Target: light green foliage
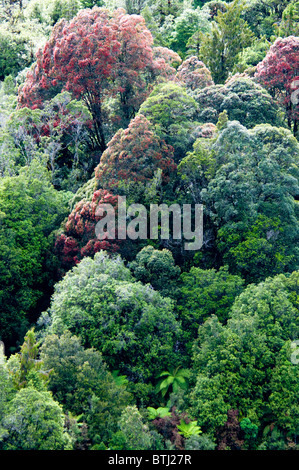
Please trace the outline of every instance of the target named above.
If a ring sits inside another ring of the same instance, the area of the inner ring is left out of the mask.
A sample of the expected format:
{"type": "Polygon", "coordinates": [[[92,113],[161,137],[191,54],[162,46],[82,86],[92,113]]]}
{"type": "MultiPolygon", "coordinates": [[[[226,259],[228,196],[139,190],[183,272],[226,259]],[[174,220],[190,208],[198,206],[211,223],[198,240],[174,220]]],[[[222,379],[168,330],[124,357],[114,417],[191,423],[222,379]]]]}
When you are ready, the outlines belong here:
{"type": "Polygon", "coordinates": [[[36,0],[29,1],[24,10],[24,17],[34,21],[34,20],[44,25],[44,27],[48,26],[52,26],[56,23],[63,18],[69,20],[73,18],[83,6],[80,0],[36,0]]]}
{"type": "Polygon", "coordinates": [[[242,430],[244,434],[244,444],[245,448],[253,448],[255,444],[258,433],[258,426],[252,423],[249,418],[242,418],[240,422],[240,427],[242,430]]]}
{"type": "Polygon", "coordinates": [[[172,29],[173,20],[173,16],[170,16],[171,20],[170,27],[170,32],[168,30],[166,21],[166,27],[167,31],[165,31],[165,22],[164,25],[163,31],[159,24],[154,15],[153,9],[146,5],[142,10],[141,14],[145,21],[147,27],[151,33],[154,41],[154,46],[158,46],[167,47],[169,46],[171,32],[173,28],[172,29]]]}
{"type": "Polygon", "coordinates": [[[58,93],[53,99],[44,102],[43,110],[37,109],[23,108],[17,109],[11,114],[4,127],[4,134],[0,141],[0,159],[6,160],[7,148],[11,148],[14,158],[15,172],[22,166],[28,165],[34,159],[38,158],[46,164],[47,168],[51,171],[53,184],[64,189],[70,188],[74,191],[89,177],[94,166],[94,161],[86,153],[89,137],[88,130],[86,125],[91,116],[86,107],[82,102],[72,99],[69,92],[58,93]]]}
{"type": "Polygon", "coordinates": [[[15,148],[15,153],[18,152],[19,159],[15,162],[16,168],[18,165],[22,166],[30,164],[31,161],[39,156],[41,161],[42,161],[43,150],[39,152],[39,148],[35,138],[34,138],[37,132],[41,138],[41,129],[43,125],[42,120],[42,113],[40,109],[32,110],[28,108],[23,108],[16,110],[14,110],[6,124],[5,129],[8,135],[9,140],[13,141],[15,148]]]}
{"type": "Polygon", "coordinates": [[[3,420],[7,413],[9,403],[13,397],[16,392],[13,386],[12,378],[6,366],[5,358],[1,358],[0,369],[0,450],[1,448],[1,443],[4,437],[7,436],[7,430],[2,426],[3,420]]]}
{"type": "Polygon", "coordinates": [[[31,387],[20,390],[11,401],[9,405],[9,409],[3,420],[2,425],[8,434],[0,445],[1,450],[72,450],[72,445],[71,439],[64,428],[64,417],[61,406],[53,400],[52,395],[47,391],[40,392],[31,387]]]}
{"type": "Polygon", "coordinates": [[[209,436],[205,434],[200,434],[202,435],[194,435],[185,440],[185,450],[215,450],[216,445],[213,441],[209,436]]]}
{"type": "Polygon", "coordinates": [[[70,201],[70,214],[75,207],[77,203],[83,200],[89,201],[92,200],[92,197],[95,191],[97,186],[97,182],[95,176],[94,177],[90,179],[79,188],[78,189],[70,201]]]}
{"type": "MultiPolygon", "coordinates": [[[[215,136],[208,138],[199,138],[193,143],[193,152],[188,152],[186,156],[182,159],[177,168],[178,175],[181,181],[181,185],[184,189],[185,195],[190,195],[194,203],[202,203],[201,192],[207,185],[209,180],[215,175],[215,160],[211,151],[209,150],[214,137],[215,136]]],[[[216,134],[216,126],[213,127],[212,132],[216,134]]]]}
{"type": "Polygon", "coordinates": [[[162,418],[167,416],[169,417],[171,416],[171,412],[170,414],[168,407],[159,407],[156,409],[152,407],[147,407],[148,413],[148,418],[149,420],[153,420],[157,418],[162,418]]]}
{"type": "MultiPolygon", "coordinates": [[[[149,0],[142,6],[141,15],[145,18],[147,26],[153,35],[155,43],[160,46],[169,47],[174,33],[174,20],[182,14],[184,10],[184,4],[177,0],[170,2],[167,0],[160,0],[157,2],[154,0],[149,0]]],[[[189,3],[188,8],[192,7],[189,3]]]]}
{"type": "Polygon", "coordinates": [[[115,370],[114,372],[113,370],[111,374],[116,385],[119,386],[127,385],[129,382],[125,375],[119,375],[119,370],[115,370]]]}
{"type": "Polygon", "coordinates": [[[157,390],[161,393],[162,397],[164,397],[168,394],[173,393],[177,393],[180,388],[184,390],[188,390],[188,379],[190,375],[190,371],[187,369],[181,369],[179,366],[168,371],[164,371],[159,374],[160,381],[157,386],[157,390]]]}
{"type": "Polygon", "coordinates": [[[184,436],[184,438],[188,439],[192,436],[197,436],[202,433],[201,429],[200,428],[197,424],[197,421],[191,421],[188,423],[182,420],[180,424],[177,427],[179,431],[179,435],[180,434],[184,436]]]}
{"type": "Polygon", "coordinates": [[[206,65],[210,70],[215,83],[223,83],[228,76],[229,71],[231,71],[237,60],[237,56],[241,52],[243,48],[247,47],[253,42],[253,34],[246,22],[242,19],[243,7],[243,3],[239,0],[234,0],[232,3],[228,4],[226,12],[219,11],[211,26],[211,32],[201,36],[201,41],[199,53],[199,57],[206,65]]]}
{"type": "MultiPolygon", "coordinates": [[[[149,2],[146,0],[124,0],[124,7],[126,10],[128,14],[137,14],[139,15],[144,6],[149,2]]],[[[94,4],[102,4],[104,3],[109,4],[109,0],[105,2],[101,0],[83,0],[83,2],[89,4],[89,3],[94,4]]],[[[119,2],[116,1],[117,6],[119,6],[119,2]]],[[[81,4],[82,2],[82,0],[81,0],[81,4]]]]}
{"type": "Polygon", "coordinates": [[[165,133],[172,125],[185,123],[193,118],[196,110],[196,104],[192,98],[190,98],[185,89],[171,82],[168,82],[157,86],[150,95],[148,99],[143,103],[140,109],[140,114],[142,114],[165,133]],[[172,103],[172,107],[170,107],[170,103],[172,103]]]}
{"type": "Polygon", "coordinates": [[[14,112],[17,104],[17,98],[15,88],[15,81],[11,75],[7,75],[4,80],[0,89],[0,177],[9,176],[14,176],[16,173],[16,162],[20,161],[20,152],[15,146],[13,138],[7,130],[6,125],[12,112],[14,112]]]}
{"type": "Polygon", "coordinates": [[[116,449],[131,450],[150,450],[154,440],[151,434],[150,434],[148,426],[143,422],[142,417],[136,406],[127,406],[122,413],[119,422],[120,431],[117,432],[112,440],[111,440],[109,448],[112,450],[116,449]]]}
{"type": "Polygon", "coordinates": [[[5,1],[0,8],[0,80],[3,80],[5,76],[10,74],[15,75],[25,67],[30,66],[34,61],[35,55],[39,48],[44,46],[49,32],[49,28],[43,26],[36,18],[29,18],[24,14],[24,10],[22,6],[22,2],[5,1]]]}
{"type": "Polygon", "coordinates": [[[189,39],[194,33],[199,31],[204,35],[208,33],[211,29],[211,25],[209,21],[209,16],[207,12],[203,11],[199,8],[194,9],[184,9],[181,15],[176,18],[175,19],[173,24],[174,28],[170,42],[170,47],[177,52],[183,57],[186,55],[186,45],[189,39]]]}
{"type": "Polygon", "coordinates": [[[80,0],[80,1],[82,8],[93,8],[95,6],[102,6],[104,2],[102,1],[104,0],[80,0]]]}
{"type": "Polygon", "coordinates": [[[233,72],[245,72],[252,76],[254,75],[255,69],[257,64],[263,60],[271,45],[271,42],[265,37],[261,37],[263,38],[255,39],[251,46],[246,47],[239,53],[237,57],[237,61],[234,67],[233,72]]]}
{"type": "Polygon", "coordinates": [[[282,16],[282,21],[277,26],[275,23],[275,31],[278,37],[299,36],[299,2],[295,1],[290,3],[284,10],[282,16]]]}
{"type": "Polygon", "coordinates": [[[52,320],[50,331],[57,333],[69,329],[73,334],[80,335],[85,346],[93,346],[102,352],[104,359],[112,370],[118,370],[132,381],[147,381],[155,375],[155,371],[174,364],[179,358],[178,354],[174,352],[174,346],[180,335],[180,327],[173,312],[173,303],[169,298],[164,298],[149,285],[144,285],[139,282],[135,282],[128,268],[124,267],[123,261],[118,257],[111,257],[103,251],[95,254],[94,259],[84,258],[78,266],[69,271],[61,282],[56,285],[49,312],[52,320]]]}
{"type": "Polygon", "coordinates": [[[180,160],[187,150],[189,150],[193,143],[190,138],[190,132],[195,127],[194,120],[196,117],[197,105],[195,100],[187,94],[186,89],[172,82],[159,85],[155,88],[145,102],[141,105],[139,113],[143,115],[155,126],[157,134],[161,136],[166,142],[174,147],[176,161],[180,160]]]}
{"type": "Polygon", "coordinates": [[[195,350],[195,368],[197,377],[196,384],[191,393],[192,413],[197,419],[204,431],[213,432],[226,422],[228,409],[240,409],[242,413],[246,413],[255,421],[262,416],[262,412],[264,408],[262,391],[267,377],[267,367],[269,367],[269,355],[264,336],[256,334],[252,319],[245,318],[240,326],[239,330],[235,331],[228,327],[221,326],[216,317],[210,317],[200,329],[199,337],[200,347],[195,350]]]}
{"type": "Polygon", "coordinates": [[[298,272],[293,272],[291,276],[286,276],[281,274],[273,278],[269,278],[257,285],[251,284],[240,295],[236,300],[231,310],[231,314],[230,325],[234,324],[235,329],[237,325],[238,318],[244,315],[247,317],[258,318],[258,326],[267,336],[268,345],[274,352],[278,352],[287,340],[296,336],[299,323],[298,312],[298,305],[293,300],[298,293],[298,287],[296,284],[298,280],[298,272]]]}
{"type": "Polygon", "coordinates": [[[16,37],[9,31],[8,31],[0,25],[0,79],[3,80],[6,75],[12,74],[16,74],[20,70],[26,66],[30,65],[30,60],[27,56],[26,52],[26,45],[16,37]]]}

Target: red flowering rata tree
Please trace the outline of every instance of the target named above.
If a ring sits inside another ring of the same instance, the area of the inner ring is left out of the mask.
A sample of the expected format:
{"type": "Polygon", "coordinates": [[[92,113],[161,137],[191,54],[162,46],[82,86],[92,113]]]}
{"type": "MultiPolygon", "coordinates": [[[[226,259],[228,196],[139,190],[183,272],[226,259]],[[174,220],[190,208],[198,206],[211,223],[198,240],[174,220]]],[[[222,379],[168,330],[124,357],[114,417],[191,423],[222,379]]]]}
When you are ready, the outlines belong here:
{"type": "Polygon", "coordinates": [[[123,183],[130,185],[132,192],[136,197],[139,182],[146,189],[146,185],[155,175],[157,169],[162,170],[162,183],[167,183],[176,166],[172,158],[174,149],[156,136],[149,121],[143,115],[137,115],[126,130],[120,129],[109,143],[107,148],[102,156],[101,163],[95,168],[96,185],[99,189],[95,191],[91,201],[80,201],[69,216],[63,231],[56,240],[56,251],[59,255],[64,269],[68,269],[78,262],[85,256],[91,256],[96,252],[102,249],[112,252],[117,251],[121,248],[116,232],[115,240],[99,240],[96,235],[95,229],[97,222],[107,214],[98,216],[97,207],[101,204],[111,204],[115,209],[115,217],[117,221],[118,207],[118,195],[123,193],[123,183]]]}
{"type": "Polygon", "coordinates": [[[62,269],[67,270],[79,262],[84,256],[91,256],[101,250],[106,250],[112,252],[119,250],[119,244],[118,240],[107,239],[101,240],[96,236],[95,229],[97,222],[107,215],[104,213],[100,215],[97,209],[101,204],[111,204],[115,209],[117,215],[117,205],[118,201],[117,196],[113,195],[106,190],[96,190],[91,201],[80,201],[68,217],[68,219],[64,227],[64,232],[58,236],[55,245],[55,251],[60,257],[62,269]]]}
{"type": "Polygon", "coordinates": [[[49,99],[62,90],[66,90],[72,93],[73,97],[84,101],[93,117],[93,136],[94,146],[104,151],[106,147],[106,129],[113,113],[113,119],[118,121],[120,125],[127,124],[134,115],[150,91],[150,82],[159,75],[169,75],[169,66],[164,59],[156,60],[152,49],[153,41],[150,31],[146,28],[144,19],[137,15],[129,15],[122,9],[118,9],[112,12],[104,8],[95,7],[91,10],[87,9],[81,11],[69,22],[63,19],[53,27],[51,35],[43,50],[38,52],[36,65],[28,72],[24,85],[19,89],[19,105],[33,108],[42,106],[44,100],[49,99]],[[105,102],[112,97],[117,104],[117,113],[114,108],[109,116],[105,102]]]}
{"type": "Polygon", "coordinates": [[[299,107],[299,101],[298,97],[299,93],[299,38],[294,36],[290,36],[286,38],[278,38],[270,48],[264,60],[257,65],[256,77],[260,83],[264,85],[269,91],[272,96],[276,98],[281,105],[285,108],[289,127],[293,130],[295,136],[298,131],[299,107]]]}
{"type": "Polygon", "coordinates": [[[132,183],[137,182],[145,183],[154,177],[155,172],[159,167],[162,171],[162,181],[167,182],[172,171],[175,171],[176,166],[173,160],[173,148],[167,144],[155,134],[149,121],[142,115],[137,115],[131,122],[128,128],[124,130],[120,129],[111,140],[102,156],[100,164],[95,168],[95,174],[99,187],[111,190],[118,187],[120,182],[132,183]]]}
{"type": "Polygon", "coordinates": [[[177,81],[181,84],[192,90],[201,89],[215,84],[213,80],[210,72],[203,62],[199,60],[196,56],[192,56],[185,60],[179,67],[176,76],[177,81]]]}
{"type": "Polygon", "coordinates": [[[132,193],[136,196],[138,191],[137,187],[140,182],[146,192],[146,185],[155,175],[156,170],[162,170],[161,178],[163,183],[167,183],[176,166],[172,158],[174,149],[156,136],[149,121],[143,115],[137,115],[126,130],[120,129],[109,143],[107,148],[102,156],[101,163],[95,168],[96,186],[101,189],[95,190],[91,201],[80,201],[69,216],[63,231],[56,240],[56,251],[59,255],[64,269],[68,269],[78,262],[85,256],[90,256],[102,249],[112,252],[117,251],[121,248],[116,232],[115,240],[110,239],[100,240],[96,237],[95,229],[97,222],[107,214],[99,215],[96,208],[102,204],[111,204],[115,209],[115,220],[117,220],[118,209],[118,195],[123,193],[123,183],[130,185],[132,193]]]}

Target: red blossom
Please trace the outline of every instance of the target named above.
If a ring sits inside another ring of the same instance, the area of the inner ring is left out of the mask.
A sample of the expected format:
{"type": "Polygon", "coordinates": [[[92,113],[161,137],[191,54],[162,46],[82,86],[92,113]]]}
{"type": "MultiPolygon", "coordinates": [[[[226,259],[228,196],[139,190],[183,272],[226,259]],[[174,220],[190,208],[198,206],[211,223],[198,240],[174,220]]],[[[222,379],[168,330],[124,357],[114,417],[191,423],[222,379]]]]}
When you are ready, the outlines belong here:
{"type": "Polygon", "coordinates": [[[293,129],[295,135],[298,129],[299,109],[298,100],[292,99],[294,93],[299,87],[298,79],[299,73],[299,37],[291,36],[286,38],[278,38],[270,48],[264,60],[257,65],[256,77],[259,82],[267,88],[272,95],[285,108],[288,121],[289,127],[293,129]]]}
{"type": "Polygon", "coordinates": [[[62,268],[68,270],[80,261],[84,256],[93,256],[97,251],[104,250],[114,252],[119,251],[119,242],[115,233],[115,240],[100,240],[96,237],[95,230],[96,223],[105,216],[96,215],[97,206],[101,204],[111,204],[114,208],[117,216],[117,208],[118,198],[107,191],[99,189],[93,194],[92,201],[80,201],[76,206],[69,216],[64,228],[64,232],[57,237],[55,245],[55,251],[61,261],[62,268]]]}
{"type": "MultiPolygon", "coordinates": [[[[83,99],[87,106],[93,118],[93,127],[92,131],[96,142],[101,151],[105,151],[106,145],[103,121],[106,117],[102,111],[103,99],[119,95],[120,111],[122,118],[128,123],[151,90],[151,80],[159,75],[169,75],[169,70],[175,71],[163,58],[162,63],[158,63],[153,52],[153,39],[150,31],[146,28],[145,21],[140,15],[128,15],[121,7],[113,12],[103,8],[95,8],[82,10],[69,22],[63,19],[54,26],[49,40],[43,49],[38,52],[36,65],[29,71],[25,82],[19,91],[19,106],[36,107],[41,107],[44,101],[51,98],[61,91],[67,90],[77,99],[83,99]]],[[[121,120],[117,117],[115,123],[121,120]]]]}
{"type": "Polygon", "coordinates": [[[128,182],[132,181],[139,182],[150,181],[159,167],[162,171],[162,178],[164,182],[168,181],[171,173],[177,168],[173,160],[173,148],[160,139],[156,136],[149,121],[143,115],[137,115],[131,122],[128,128],[124,130],[119,130],[111,140],[102,156],[100,164],[95,168],[95,174],[98,184],[101,188],[112,189],[117,189],[120,182],[128,182]]]}

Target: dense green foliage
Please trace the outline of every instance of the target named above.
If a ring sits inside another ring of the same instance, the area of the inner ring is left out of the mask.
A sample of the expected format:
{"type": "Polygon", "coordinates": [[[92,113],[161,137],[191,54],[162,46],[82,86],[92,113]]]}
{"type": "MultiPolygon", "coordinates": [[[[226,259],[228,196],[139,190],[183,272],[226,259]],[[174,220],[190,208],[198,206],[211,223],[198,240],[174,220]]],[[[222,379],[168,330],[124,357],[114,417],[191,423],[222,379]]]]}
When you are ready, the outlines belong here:
{"type": "Polygon", "coordinates": [[[92,346],[101,351],[105,360],[112,370],[120,369],[129,379],[147,381],[155,376],[155,371],[176,363],[179,359],[174,349],[176,343],[180,338],[180,326],[174,315],[172,302],[168,298],[164,298],[149,286],[135,281],[128,270],[119,258],[111,259],[103,252],[95,253],[94,259],[86,258],[76,267],[67,273],[62,281],[56,285],[49,313],[51,320],[50,332],[58,334],[66,330],[81,336],[84,346],[92,346]]]}
{"type": "Polygon", "coordinates": [[[1,251],[0,258],[0,268],[1,286],[0,290],[1,306],[0,326],[2,339],[7,342],[7,346],[14,346],[15,341],[19,341],[23,336],[30,322],[36,320],[38,313],[47,300],[52,286],[55,281],[55,267],[57,263],[53,255],[54,237],[51,235],[66,215],[68,210],[67,204],[68,194],[56,191],[50,183],[48,172],[39,164],[34,161],[31,165],[21,170],[19,175],[12,177],[5,177],[0,180],[0,215],[1,213],[0,238],[1,251]]]}
{"type": "Polygon", "coordinates": [[[0,450],[111,450],[115,451],[254,450],[298,450],[299,316],[299,40],[298,35],[299,1],[282,0],[193,0],[2,0],[0,12],[0,450]],[[203,242],[200,249],[188,250],[184,237],[188,231],[184,211],[191,207],[189,223],[198,230],[195,204],[203,204],[203,242]],[[159,206],[158,233],[153,236],[150,209],[159,206]],[[163,237],[166,208],[170,208],[169,239],[163,237]],[[182,222],[182,235],[177,237],[178,222],[182,222]],[[108,215],[115,214],[115,227],[108,215]],[[120,208],[119,197],[126,199],[120,208]]]}

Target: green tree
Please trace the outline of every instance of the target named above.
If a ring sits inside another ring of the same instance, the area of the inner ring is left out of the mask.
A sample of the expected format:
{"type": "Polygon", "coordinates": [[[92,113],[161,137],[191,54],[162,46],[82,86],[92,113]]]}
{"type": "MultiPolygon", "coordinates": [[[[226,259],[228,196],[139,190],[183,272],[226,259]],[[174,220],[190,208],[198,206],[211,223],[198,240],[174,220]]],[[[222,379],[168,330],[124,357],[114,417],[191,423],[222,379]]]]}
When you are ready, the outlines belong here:
{"type": "Polygon", "coordinates": [[[43,361],[39,359],[39,348],[40,344],[36,339],[34,328],[33,328],[26,333],[26,334],[19,353],[11,356],[7,362],[8,370],[11,367],[12,378],[14,386],[17,390],[21,389],[29,385],[31,380],[37,385],[34,387],[42,390],[46,390],[51,370],[44,370],[43,365],[43,361]]]}
{"type": "Polygon", "coordinates": [[[199,335],[194,348],[194,372],[197,376],[196,384],[190,395],[193,415],[201,424],[204,431],[212,433],[226,422],[226,414],[229,409],[239,410],[241,416],[249,418],[252,423],[263,429],[273,423],[285,432],[288,428],[293,438],[295,430],[293,414],[286,410],[291,406],[296,417],[297,411],[297,403],[294,397],[297,387],[293,388],[297,374],[296,368],[291,362],[290,347],[286,348],[286,343],[297,337],[298,327],[298,288],[297,284],[298,272],[294,272],[291,276],[279,275],[256,285],[251,284],[237,297],[231,309],[230,317],[226,325],[221,325],[214,315],[209,317],[199,329],[199,335]],[[278,414],[284,409],[282,415],[278,414]]]}
{"type": "Polygon", "coordinates": [[[137,254],[135,260],[128,265],[132,271],[135,278],[145,284],[149,283],[164,296],[174,297],[176,294],[177,281],[180,273],[180,267],[175,265],[172,253],[168,249],[158,250],[149,245],[145,247],[137,254]]]}
{"type": "Polygon", "coordinates": [[[95,162],[91,155],[87,155],[88,144],[90,139],[89,130],[91,116],[86,107],[80,101],[72,100],[70,93],[65,92],[58,94],[50,100],[43,103],[43,110],[37,109],[23,108],[14,110],[5,124],[4,131],[6,135],[3,139],[3,144],[0,155],[7,152],[7,146],[13,142],[15,158],[15,168],[17,172],[18,167],[27,165],[35,158],[41,160],[51,172],[53,185],[60,189],[70,187],[73,191],[77,187],[91,175],[95,162]]]}
{"type": "Polygon", "coordinates": [[[201,122],[208,122],[217,123],[220,113],[226,111],[229,120],[236,120],[249,129],[259,124],[267,123],[279,127],[283,125],[283,121],[281,109],[277,105],[269,93],[261,86],[248,77],[242,77],[238,73],[226,81],[225,85],[214,85],[201,89],[195,90],[192,94],[198,105],[199,110],[197,119],[201,122]]]}
{"type": "Polygon", "coordinates": [[[31,387],[27,387],[20,390],[10,402],[8,411],[3,420],[3,427],[9,433],[1,445],[3,450],[72,450],[72,442],[64,427],[64,417],[61,406],[57,402],[53,400],[51,393],[46,391],[40,392],[31,387]]]}
{"type": "Polygon", "coordinates": [[[260,214],[255,223],[244,232],[232,234],[231,230],[219,229],[219,246],[224,247],[224,239],[226,238],[232,245],[229,250],[224,256],[224,260],[229,264],[230,268],[233,272],[240,273],[249,282],[264,278],[268,275],[273,275],[286,270],[286,266],[290,263],[292,266],[293,256],[288,253],[287,247],[282,245],[277,237],[283,237],[280,219],[270,219],[260,214]]]}
{"type": "Polygon", "coordinates": [[[127,406],[121,415],[119,422],[119,431],[114,436],[110,442],[109,448],[119,450],[120,448],[124,450],[147,450],[151,449],[154,440],[151,434],[150,434],[148,426],[143,422],[142,417],[136,406],[127,406]],[[120,447],[120,442],[123,445],[120,447]]]}
{"type": "Polygon", "coordinates": [[[282,19],[279,25],[275,25],[276,27],[277,36],[281,37],[294,36],[298,36],[299,32],[299,27],[298,23],[299,19],[299,2],[295,1],[290,3],[284,10],[282,15],[282,19]]]}
{"type": "Polygon", "coordinates": [[[208,435],[204,434],[199,434],[201,435],[194,435],[185,440],[185,449],[188,450],[215,450],[216,445],[214,442],[208,435]]]}
{"type": "Polygon", "coordinates": [[[160,381],[157,385],[157,391],[159,391],[163,397],[172,392],[175,393],[181,388],[184,390],[188,390],[188,378],[190,374],[188,369],[181,369],[179,366],[168,371],[164,371],[159,374],[160,381]]]}
{"type": "Polygon", "coordinates": [[[177,52],[183,57],[186,55],[186,45],[190,37],[197,31],[199,31],[203,34],[207,34],[210,30],[211,27],[208,18],[208,13],[198,8],[192,9],[188,8],[183,10],[182,14],[174,19],[174,29],[170,43],[170,47],[177,52]]]}
{"type": "Polygon", "coordinates": [[[0,322],[1,339],[5,342],[8,351],[11,346],[15,346],[15,341],[21,341],[31,322],[36,320],[37,313],[50,294],[52,283],[55,278],[55,270],[58,262],[51,253],[54,242],[51,234],[59,225],[68,212],[67,203],[70,194],[56,191],[49,181],[49,174],[41,164],[34,161],[30,166],[20,172],[19,176],[2,178],[0,185],[0,245],[1,249],[0,260],[0,309],[1,313],[0,322]]]}
{"type": "Polygon", "coordinates": [[[24,16],[32,20],[36,20],[44,25],[44,28],[55,25],[60,19],[64,18],[68,20],[72,19],[78,12],[78,11],[84,7],[84,1],[78,0],[48,0],[44,1],[40,0],[30,0],[24,9],[24,16]]]}
{"type": "Polygon", "coordinates": [[[93,8],[95,6],[101,6],[103,5],[103,1],[101,0],[80,0],[80,2],[83,8],[93,8]]]}
{"type": "Polygon", "coordinates": [[[55,25],[60,19],[64,18],[68,20],[72,19],[78,12],[82,8],[91,8],[96,5],[101,7],[102,2],[98,0],[98,1],[78,0],[70,0],[64,1],[58,0],[54,0],[50,16],[51,20],[51,25],[55,25]],[[83,4],[93,4],[89,6],[83,4]]]}
{"type": "Polygon", "coordinates": [[[0,79],[2,80],[7,75],[11,74],[15,76],[25,68],[30,66],[34,62],[37,51],[44,46],[49,31],[37,19],[31,18],[25,15],[25,7],[23,9],[22,0],[18,6],[18,2],[4,0],[0,8],[0,79]]]}
{"type": "Polygon", "coordinates": [[[196,118],[197,104],[193,98],[187,94],[186,89],[172,82],[168,82],[163,84],[156,86],[148,98],[143,103],[140,108],[139,113],[145,116],[154,126],[158,135],[164,139],[166,143],[174,147],[175,155],[175,161],[179,160],[183,157],[187,150],[191,149],[192,143],[190,136],[190,132],[195,126],[193,122],[196,118]]]}
{"type": "Polygon", "coordinates": [[[286,341],[290,339],[296,338],[298,323],[299,322],[297,314],[298,310],[298,304],[296,300],[298,289],[296,283],[298,279],[298,271],[294,271],[291,275],[285,275],[281,274],[272,278],[268,278],[264,281],[256,285],[250,284],[236,299],[231,310],[231,315],[230,324],[237,328],[237,318],[244,316],[258,317],[258,326],[261,331],[267,335],[267,342],[274,355],[280,351],[286,341]]]}
{"type": "Polygon", "coordinates": [[[245,48],[239,53],[237,57],[237,61],[234,67],[233,72],[240,73],[244,72],[249,75],[253,76],[256,70],[258,63],[262,61],[266,55],[272,43],[264,36],[260,38],[256,38],[253,43],[249,46],[245,48]]]}
{"type": "Polygon", "coordinates": [[[212,315],[216,315],[221,323],[226,323],[232,305],[235,299],[244,289],[244,282],[242,278],[238,276],[230,274],[227,267],[221,267],[218,272],[214,269],[209,270],[192,267],[189,272],[184,272],[181,276],[179,287],[179,293],[177,307],[188,346],[191,350],[194,339],[197,337],[198,328],[206,319],[212,315]]]}
{"type": "Polygon", "coordinates": [[[216,170],[215,175],[201,192],[202,199],[217,231],[217,239],[216,243],[224,264],[228,264],[232,272],[250,281],[263,279],[273,273],[292,271],[298,266],[297,241],[298,233],[298,209],[295,198],[298,193],[298,144],[289,130],[268,125],[259,125],[248,131],[236,122],[230,122],[220,133],[210,148],[214,156],[216,170]],[[233,263],[240,263],[238,267],[233,263]]]}
{"type": "Polygon", "coordinates": [[[298,450],[298,446],[293,442],[286,441],[286,437],[282,430],[281,430],[276,426],[270,423],[264,430],[262,436],[262,442],[258,446],[257,450],[266,450],[275,451],[280,450],[278,451],[285,450],[298,450]]]}
{"type": "Polygon", "coordinates": [[[6,358],[1,350],[0,355],[1,355],[0,370],[0,447],[1,449],[1,444],[3,440],[7,435],[7,431],[2,424],[5,417],[7,413],[9,403],[15,395],[16,391],[13,385],[12,377],[8,370],[6,366],[6,358]]]}
{"type": "Polygon", "coordinates": [[[248,25],[243,19],[242,16],[244,5],[240,0],[234,0],[232,3],[228,4],[226,12],[219,11],[212,24],[211,32],[201,36],[201,41],[199,53],[199,57],[206,65],[209,69],[216,84],[224,82],[228,75],[229,71],[232,71],[233,67],[236,63],[238,54],[242,51],[242,49],[249,46],[253,40],[253,34],[248,25]]]}
{"type": "Polygon", "coordinates": [[[30,59],[27,54],[26,48],[26,44],[21,40],[21,41],[9,31],[5,30],[1,24],[0,29],[0,80],[4,80],[5,76],[12,74],[15,75],[23,68],[30,65],[30,59]]]}
{"type": "Polygon", "coordinates": [[[173,312],[173,302],[168,298],[164,298],[149,285],[144,285],[139,282],[135,282],[128,268],[124,268],[124,264],[119,256],[110,256],[102,251],[95,254],[94,259],[85,257],[77,266],[67,273],[61,282],[56,284],[49,312],[51,323],[49,331],[57,334],[67,330],[82,338],[82,344],[86,347],[93,347],[102,352],[103,358],[111,370],[120,370],[121,374],[127,375],[129,380],[135,382],[147,382],[155,376],[157,371],[172,365],[181,360],[180,354],[174,350],[180,338],[181,332],[180,325],[173,312]]]}
{"type": "Polygon", "coordinates": [[[288,0],[266,0],[262,2],[258,0],[251,0],[248,2],[246,2],[246,7],[244,10],[244,18],[248,23],[250,27],[257,37],[261,37],[264,36],[271,41],[272,41],[276,31],[277,25],[281,23],[282,16],[285,9],[291,2],[288,0]]]}
{"type": "Polygon", "coordinates": [[[124,384],[117,386],[112,375],[103,360],[101,353],[92,348],[84,349],[79,338],[67,332],[59,337],[55,335],[46,336],[42,344],[40,356],[45,368],[51,370],[48,387],[57,401],[62,405],[64,410],[72,413],[72,415],[80,417],[81,424],[87,422],[87,434],[92,446],[98,440],[107,444],[112,435],[117,429],[118,418],[122,410],[132,399],[124,384]]]}
{"type": "Polygon", "coordinates": [[[242,430],[244,434],[244,447],[248,449],[249,448],[254,448],[258,434],[258,426],[252,423],[249,418],[242,418],[240,422],[240,427],[242,430]]]}
{"type": "Polygon", "coordinates": [[[202,203],[201,191],[215,175],[216,167],[215,168],[216,161],[210,149],[211,143],[216,136],[217,131],[217,127],[211,123],[196,128],[196,135],[198,131],[203,133],[195,140],[193,147],[193,151],[188,152],[186,156],[181,161],[178,166],[178,175],[180,179],[180,185],[184,192],[184,195],[192,198],[193,202],[198,204],[202,203]]]}

